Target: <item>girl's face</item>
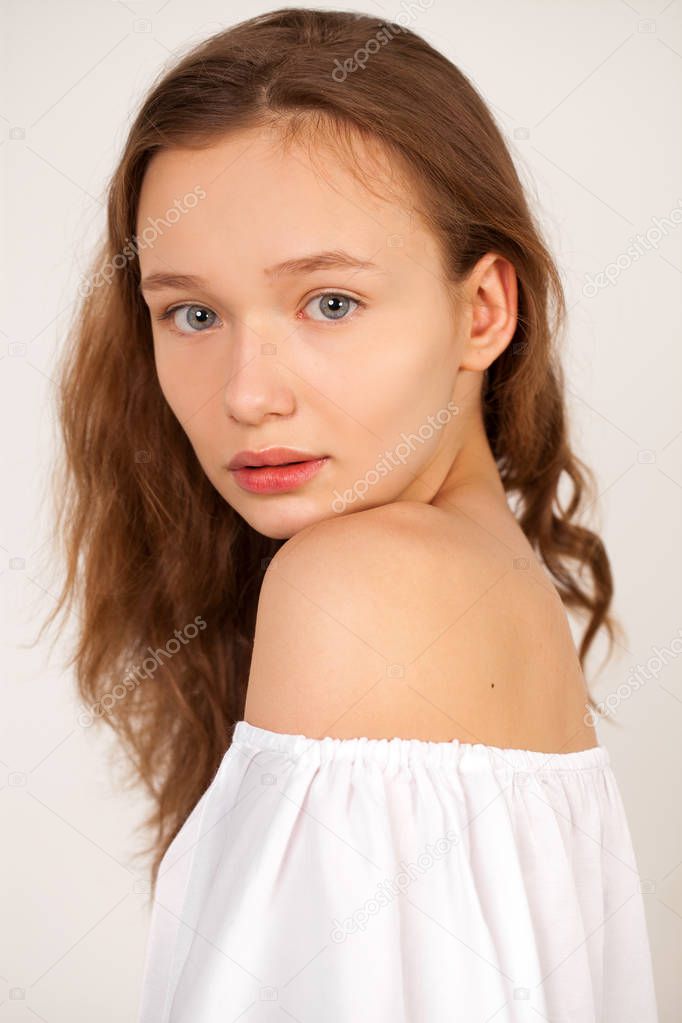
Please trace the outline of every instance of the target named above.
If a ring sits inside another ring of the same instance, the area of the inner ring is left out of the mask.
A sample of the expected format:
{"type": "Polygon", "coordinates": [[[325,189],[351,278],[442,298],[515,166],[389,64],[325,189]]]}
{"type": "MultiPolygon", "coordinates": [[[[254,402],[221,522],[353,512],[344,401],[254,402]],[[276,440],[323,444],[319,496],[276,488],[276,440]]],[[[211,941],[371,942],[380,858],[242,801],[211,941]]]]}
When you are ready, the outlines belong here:
{"type": "Polygon", "coordinates": [[[254,129],[202,150],[169,149],[154,156],[144,178],[137,224],[142,294],[150,310],[156,367],[162,392],[188,437],[207,476],[226,501],[257,531],[272,538],[286,538],[318,520],[400,500],[430,501],[451,468],[462,426],[453,398],[466,333],[458,327],[452,290],[444,280],[437,243],[405,203],[376,198],[332,154],[310,161],[302,147],[285,152],[274,138],[254,129]],[[257,452],[274,447],[291,448],[322,461],[293,473],[229,469],[230,461],[246,449],[257,452]],[[186,280],[149,280],[157,275],[190,278],[186,280]]]}

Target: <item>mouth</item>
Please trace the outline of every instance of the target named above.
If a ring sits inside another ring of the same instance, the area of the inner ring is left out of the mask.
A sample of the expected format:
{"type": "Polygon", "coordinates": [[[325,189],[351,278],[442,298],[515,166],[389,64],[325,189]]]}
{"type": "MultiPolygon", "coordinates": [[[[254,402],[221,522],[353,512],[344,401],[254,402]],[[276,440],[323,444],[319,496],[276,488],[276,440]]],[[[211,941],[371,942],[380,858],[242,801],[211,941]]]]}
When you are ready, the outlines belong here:
{"type": "Polygon", "coordinates": [[[235,482],[245,491],[258,494],[275,494],[293,490],[301,486],[316,476],[329,460],[329,456],[322,456],[296,460],[256,465],[245,464],[230,469],[235,482]]]}
{"type": "Polygon", "coordinates": [[[246,468],[253,469],[267,466],[272,467],[287,465],[295,465],[317,460],[323,457],[313,452],[285,447],[271,447],[260,451],[250,450],[244,450],[237,453],[226,467],[231,470],[246,468]]]}
{"type": "Polygon", "coordinates": [[[248,464],[241,467],[242,468],[250,469],[263,468],[278,468],[293,465],[300,465],[305,464],[309,461],[313,461],[315,459],[307,459],[303,460],[277,463],[278,462],[266,463],[262,465],[254,465],[248,464]]]}

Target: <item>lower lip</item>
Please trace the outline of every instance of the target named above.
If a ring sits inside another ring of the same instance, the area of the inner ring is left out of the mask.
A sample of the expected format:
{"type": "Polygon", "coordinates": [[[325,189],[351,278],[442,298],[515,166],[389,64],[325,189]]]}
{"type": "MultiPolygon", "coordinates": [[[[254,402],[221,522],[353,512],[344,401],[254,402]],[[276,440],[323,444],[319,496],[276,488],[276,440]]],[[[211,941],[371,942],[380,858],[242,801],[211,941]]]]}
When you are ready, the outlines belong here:
{"type": "Polygon", "coordinates": [[[254,468],[244,467],[231,471],[236,482],[243,489],[252,493],[267,494],[282,492],[294,489],[314,477],[328,460],[328,456],[318,459],[278,466],[266,466],[254,468]]]}

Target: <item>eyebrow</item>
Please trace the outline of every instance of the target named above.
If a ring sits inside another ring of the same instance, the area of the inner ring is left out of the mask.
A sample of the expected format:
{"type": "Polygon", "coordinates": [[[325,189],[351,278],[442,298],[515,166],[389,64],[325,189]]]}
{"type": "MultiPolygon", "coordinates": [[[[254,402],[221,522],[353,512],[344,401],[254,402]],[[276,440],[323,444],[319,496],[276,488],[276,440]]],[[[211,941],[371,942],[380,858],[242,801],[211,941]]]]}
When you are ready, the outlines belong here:
{"type": "MultiPolygon", "coordinates": [[[[286,260],[264,270],[265,275],[273,280],[281,276],[311,273],[323,269],[341,269],[374,270],[383,273],[380,267],[374,262],[356,257],[342,250],[330,250],[311,254],[303,257],[286,260]]],[[[208,283],[203,278],[193,275],[157,272],[146,276],[140,283],[139,291],[148,291],[175,288],[180,289],[194,287],[208,288],[208,283]]]]}

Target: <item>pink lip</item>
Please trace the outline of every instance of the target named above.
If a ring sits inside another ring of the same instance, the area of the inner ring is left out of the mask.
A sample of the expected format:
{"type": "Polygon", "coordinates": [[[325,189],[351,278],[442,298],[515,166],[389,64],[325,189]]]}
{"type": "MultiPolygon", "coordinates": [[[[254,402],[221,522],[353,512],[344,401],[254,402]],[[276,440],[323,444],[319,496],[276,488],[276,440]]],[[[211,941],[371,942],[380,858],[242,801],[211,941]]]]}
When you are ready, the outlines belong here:
{"type": "Polygon", "coordinates": [[[246,450],[238,452],[229,463],[227,468],[232,470],[244,467],[276,466],[287,463],[314,460],[324,456],[319,456],[315,453],[287,447],[271,447],[258,451],[246,450]]]}
{"type": "Polygon", "coordinates": [[[329,457],[325,456],[320,458],[310,459],[292,464],[267,464],[260,467],[239,467],[231,470],[235,480],[240,487],[249,492],[261,494],[269,494],[287,491],[297,488],[315,476],[327,461],[329,457]]]}

